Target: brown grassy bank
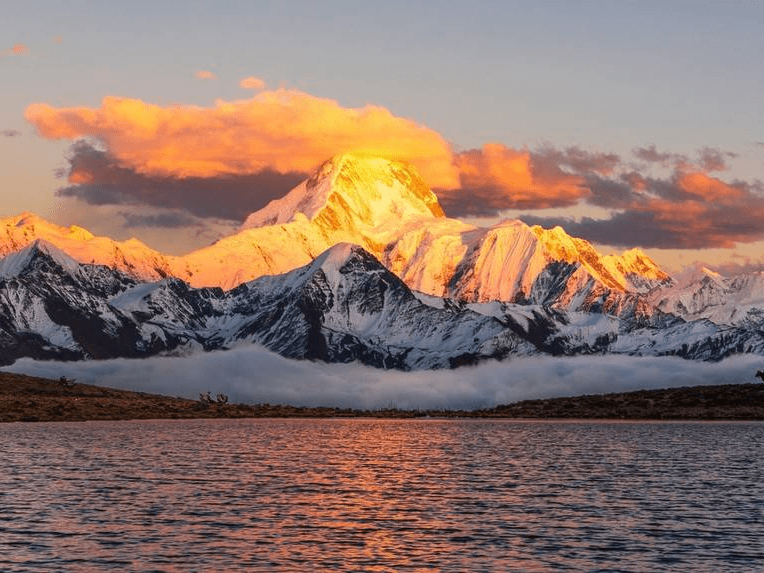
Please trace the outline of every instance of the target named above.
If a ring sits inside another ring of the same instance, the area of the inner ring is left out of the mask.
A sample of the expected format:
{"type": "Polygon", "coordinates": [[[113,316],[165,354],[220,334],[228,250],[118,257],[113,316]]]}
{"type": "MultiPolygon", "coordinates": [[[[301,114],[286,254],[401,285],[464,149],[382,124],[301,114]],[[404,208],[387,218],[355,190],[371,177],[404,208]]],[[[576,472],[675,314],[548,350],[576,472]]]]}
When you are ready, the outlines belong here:
{"type": "Polygon", "coordinates": [[[764,420],[764,384],[754,383],[687,387],[638,391],[600,395],[590,395],[542,400],[529,400],[501,406],[484,411],[486,416],[495,417],[528,418],[640,419],[713,420],[764,420]]]}
{"type": "Polygon", "coordinates": [[[0,422],[41,421],[77,421],[100,420],[157,419],[299,417],[415,417],[421,413],[393,410],[357,410],[323,407],[300,407],[264,404],[252,405],[211,402],[207,403],[197,400],[139,392],[121,390],[79,383],[70,383],[18,374],[0,372],[0,422]]]}
{"type": "Polygon", "coordinates": [[[431,410],[419,411],[388,409],[376,410],[356,410],[325,407],[311,408],[263,404],[254,405],[211,403],[174,397],[113,389],[78,383],[74,384],[22,375],[0,372],[0,422],[37,421],[75,421],[98,420],[275,417],[357,417],[398,418],[425,417],[511,418],[650,419],[707,420],[764,420],[764,384],[739,384],[690,387],[524,401],[483,410],[431,410]]]}

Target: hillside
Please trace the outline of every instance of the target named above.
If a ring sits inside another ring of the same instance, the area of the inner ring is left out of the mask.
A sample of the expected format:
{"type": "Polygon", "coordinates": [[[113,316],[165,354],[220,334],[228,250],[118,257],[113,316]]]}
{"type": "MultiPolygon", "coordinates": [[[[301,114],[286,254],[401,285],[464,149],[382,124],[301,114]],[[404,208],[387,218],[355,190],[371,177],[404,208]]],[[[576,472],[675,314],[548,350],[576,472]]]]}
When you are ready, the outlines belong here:
{"type": "Polygon", "coordinates": [[[631,392],[523,401],[486,410],[485,414],[490,417],[515,418],[548,418],[678,420],[764,420],[764,383],[683,387],[667,389],[645,390],[631,392]]]}
{"type": "Polygon", "coordinates": [[[704,420],[764,420],[764,384],[743,384],[690,387],[526,401],[473,411],[414,410],[356,410],[327,407],[311,408],[263,404],[253,405],[218,403],[108,388],[72,382],[57,381],[23,375],[0,372],[0,422],[76,422],[92,420],[229,418],[302,417],[340,418],[359,417],[390,418],[418,418],[429,417],[452,418],[559,419],[704,420]]]}

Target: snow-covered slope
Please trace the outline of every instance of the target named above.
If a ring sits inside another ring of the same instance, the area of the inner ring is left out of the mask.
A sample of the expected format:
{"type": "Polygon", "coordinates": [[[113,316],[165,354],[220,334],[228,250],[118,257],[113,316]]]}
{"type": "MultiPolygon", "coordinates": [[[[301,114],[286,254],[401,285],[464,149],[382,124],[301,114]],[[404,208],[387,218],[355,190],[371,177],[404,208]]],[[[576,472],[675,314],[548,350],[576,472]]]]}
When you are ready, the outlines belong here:
{"type": "Polygon", "coordinates": [[[77,226],[63,227],[52,223],[32,213],[25,213],[0,220],[0,257],[22,249],[40,239],[57,247],[79,263],[102,265],[118,270],[139,280],[152,281],[173,274],[172,268],[182,266],[173,262],[173,257],[166,256],[150,248],[135,238],[120,242],[104,237],[95,236],[85,229],[77,226]]]}
{"type": "Polygon", "coordinates": [[[673,284],[657,289],[650,294],[649,300],[655,307],[663,312],[675,314],[689,320],[706,319],[720,325],[744,325],[761,328],[764,324],[764,272],[758,272],[727,278],[706,268],[694,268],[687,270],[678,276],[673,284]]]}
{"type": "Polygon", "coordinates": [[[493,302],[472,303],[417,294],[360,246],[336,244],[307,265],[281,275],[261,277],[225,292],[222,288],[194,288],[179,279],[169,278],[153,283],[141,283],[119,271],[100,265],[82,265],[49,243],[38,241],[0,260],[0,363],[10,363],[23,356],[47,359],[74,359],[147,356],[159,353],[184,353],[258,343],[286,357],[341,362],[356,361],[381,368],[416,369],[453,367],[491,358],[538,354],[567,355],[601,353],[644,355],[676,355],[693,359],[717,360],[734,353],[764,353],[764,341],[758,328],[718,325],[706,319],[690,322],[658,312],[638,320],[590,312],[568,311],[550,306],[493,302]]]}

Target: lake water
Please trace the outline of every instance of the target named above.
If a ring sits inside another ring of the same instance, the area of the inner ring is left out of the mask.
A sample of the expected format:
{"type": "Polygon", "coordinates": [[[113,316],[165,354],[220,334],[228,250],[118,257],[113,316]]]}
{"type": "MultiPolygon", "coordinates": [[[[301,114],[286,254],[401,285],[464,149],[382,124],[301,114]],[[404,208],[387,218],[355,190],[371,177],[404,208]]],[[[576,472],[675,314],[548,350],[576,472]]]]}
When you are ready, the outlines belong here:
{"type": "Polygon", "coordinates": [[[764,425],[756,423],[660,423],[396,420],[287,420],[146,421],[0,425],[2,472],[0,476],[0,571],[764,571],[764,425]]]}

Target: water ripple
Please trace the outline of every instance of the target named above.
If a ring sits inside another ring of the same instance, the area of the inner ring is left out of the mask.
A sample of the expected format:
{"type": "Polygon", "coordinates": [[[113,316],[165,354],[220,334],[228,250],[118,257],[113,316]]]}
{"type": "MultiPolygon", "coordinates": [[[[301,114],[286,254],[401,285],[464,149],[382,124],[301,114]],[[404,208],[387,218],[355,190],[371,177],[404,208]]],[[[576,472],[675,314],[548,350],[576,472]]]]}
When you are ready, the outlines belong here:
{"type": "Polygon", "coordinates": [[[622,423],[419,420],[199,420],[2,425],[3,471],[0,477],[0,571],[371,571],[761,571],[764,565],[763,425],[752,423],[622,423]]]}

